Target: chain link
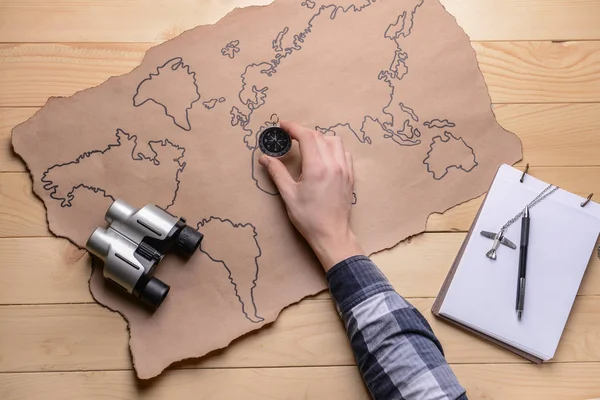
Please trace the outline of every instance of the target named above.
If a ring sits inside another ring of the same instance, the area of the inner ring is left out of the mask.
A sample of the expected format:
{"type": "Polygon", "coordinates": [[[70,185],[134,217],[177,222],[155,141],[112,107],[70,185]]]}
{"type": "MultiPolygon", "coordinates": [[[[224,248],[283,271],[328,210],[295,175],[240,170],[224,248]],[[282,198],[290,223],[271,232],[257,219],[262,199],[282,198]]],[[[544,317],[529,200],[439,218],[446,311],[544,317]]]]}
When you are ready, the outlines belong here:
{"type": "MultiPolygon", "coordinates": [[[[559,189],[560,187],[549,184],[546,188],[535,197],[527,206],[529,210],[559,189]]],[[[505,224],[500,230],[504,231],[511,225],[519,219],[524,214],[525,208],[522,210],[505,224]]],[[[600,258],[600,252],[599,255],[600,258]]]]}

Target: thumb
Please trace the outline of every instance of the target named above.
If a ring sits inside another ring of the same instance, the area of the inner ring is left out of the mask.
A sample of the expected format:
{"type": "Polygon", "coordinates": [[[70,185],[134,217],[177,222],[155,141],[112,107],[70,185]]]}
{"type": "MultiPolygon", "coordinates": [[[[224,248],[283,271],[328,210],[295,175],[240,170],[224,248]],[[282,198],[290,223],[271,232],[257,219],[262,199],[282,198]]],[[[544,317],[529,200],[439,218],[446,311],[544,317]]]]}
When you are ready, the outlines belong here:
{"type": "Polygon", "coordinates": [[[263,155],[259,159],[259,164],[266,168],[271,178],[274,182],[280,192],[286,191],[294,182],[294,181],[289,172],[283,163],[279,160],[275,158],[263,155]]]}

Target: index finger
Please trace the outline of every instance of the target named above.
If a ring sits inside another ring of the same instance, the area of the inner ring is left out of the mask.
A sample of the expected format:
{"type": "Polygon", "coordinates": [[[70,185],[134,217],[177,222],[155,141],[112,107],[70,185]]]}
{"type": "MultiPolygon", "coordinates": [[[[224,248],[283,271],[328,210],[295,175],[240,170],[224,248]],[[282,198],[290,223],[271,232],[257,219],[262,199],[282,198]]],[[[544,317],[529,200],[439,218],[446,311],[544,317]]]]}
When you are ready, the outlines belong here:
{"type": "Polygon", "coordinates": [[[302,158],[302,167],[309,165],[311,161],[320,157],[319,149],[315,132],[294,122],[284,120],[280,122],[280,127],[287,132],[288,132],[291,137],[299,142],[300,151],[302,158]]]}

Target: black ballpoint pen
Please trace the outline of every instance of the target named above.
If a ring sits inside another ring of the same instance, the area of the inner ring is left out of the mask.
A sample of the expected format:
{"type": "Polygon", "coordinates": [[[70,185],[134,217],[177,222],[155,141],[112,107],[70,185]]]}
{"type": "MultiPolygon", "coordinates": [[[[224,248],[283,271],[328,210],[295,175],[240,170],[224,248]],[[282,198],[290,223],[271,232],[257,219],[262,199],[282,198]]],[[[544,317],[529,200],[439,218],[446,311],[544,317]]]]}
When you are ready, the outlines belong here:
{"type": "Polygon", "coordinates": [[[523,213],[521,227],[520,251],[519,258],[518,283],[517,288],[516,309],[518,320],[520,320],[523,312],[525,295],[527,261],[527,259],[530,224],[529,207],[526,207],[523,213]]]}

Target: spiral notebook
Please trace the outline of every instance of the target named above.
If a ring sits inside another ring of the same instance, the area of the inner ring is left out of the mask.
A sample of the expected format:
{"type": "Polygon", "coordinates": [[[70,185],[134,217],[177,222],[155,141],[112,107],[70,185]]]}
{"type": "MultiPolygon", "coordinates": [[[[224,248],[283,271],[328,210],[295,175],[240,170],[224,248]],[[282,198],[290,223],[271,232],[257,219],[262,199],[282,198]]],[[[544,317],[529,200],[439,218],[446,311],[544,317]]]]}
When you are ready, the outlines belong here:
{"type": "MultiPolygon", "coordinates": [[[[590,259],[593,254],[600,232],[600,205],[592,201],[582,206],[587,199],[560,189],[530,209],[531,222],[528,255],[526,295],[522,320],[518,320],[515,311],[519,250],[502,245],[498,248],[496,261],[485,256],[494,241],[481,235],[481,231],[495,232],[549,185],[527,174],[521,183],[522,172],[507,165],[501,165],[485,199],[433,306],[432,310],[435,315],[489,340],[519,355],[537,363],[551,359],[554,355],[590,259]]],[[[520,221],[516,221],[506,231],[505,236],[518,245],[520,237],[520,221]]]]}

